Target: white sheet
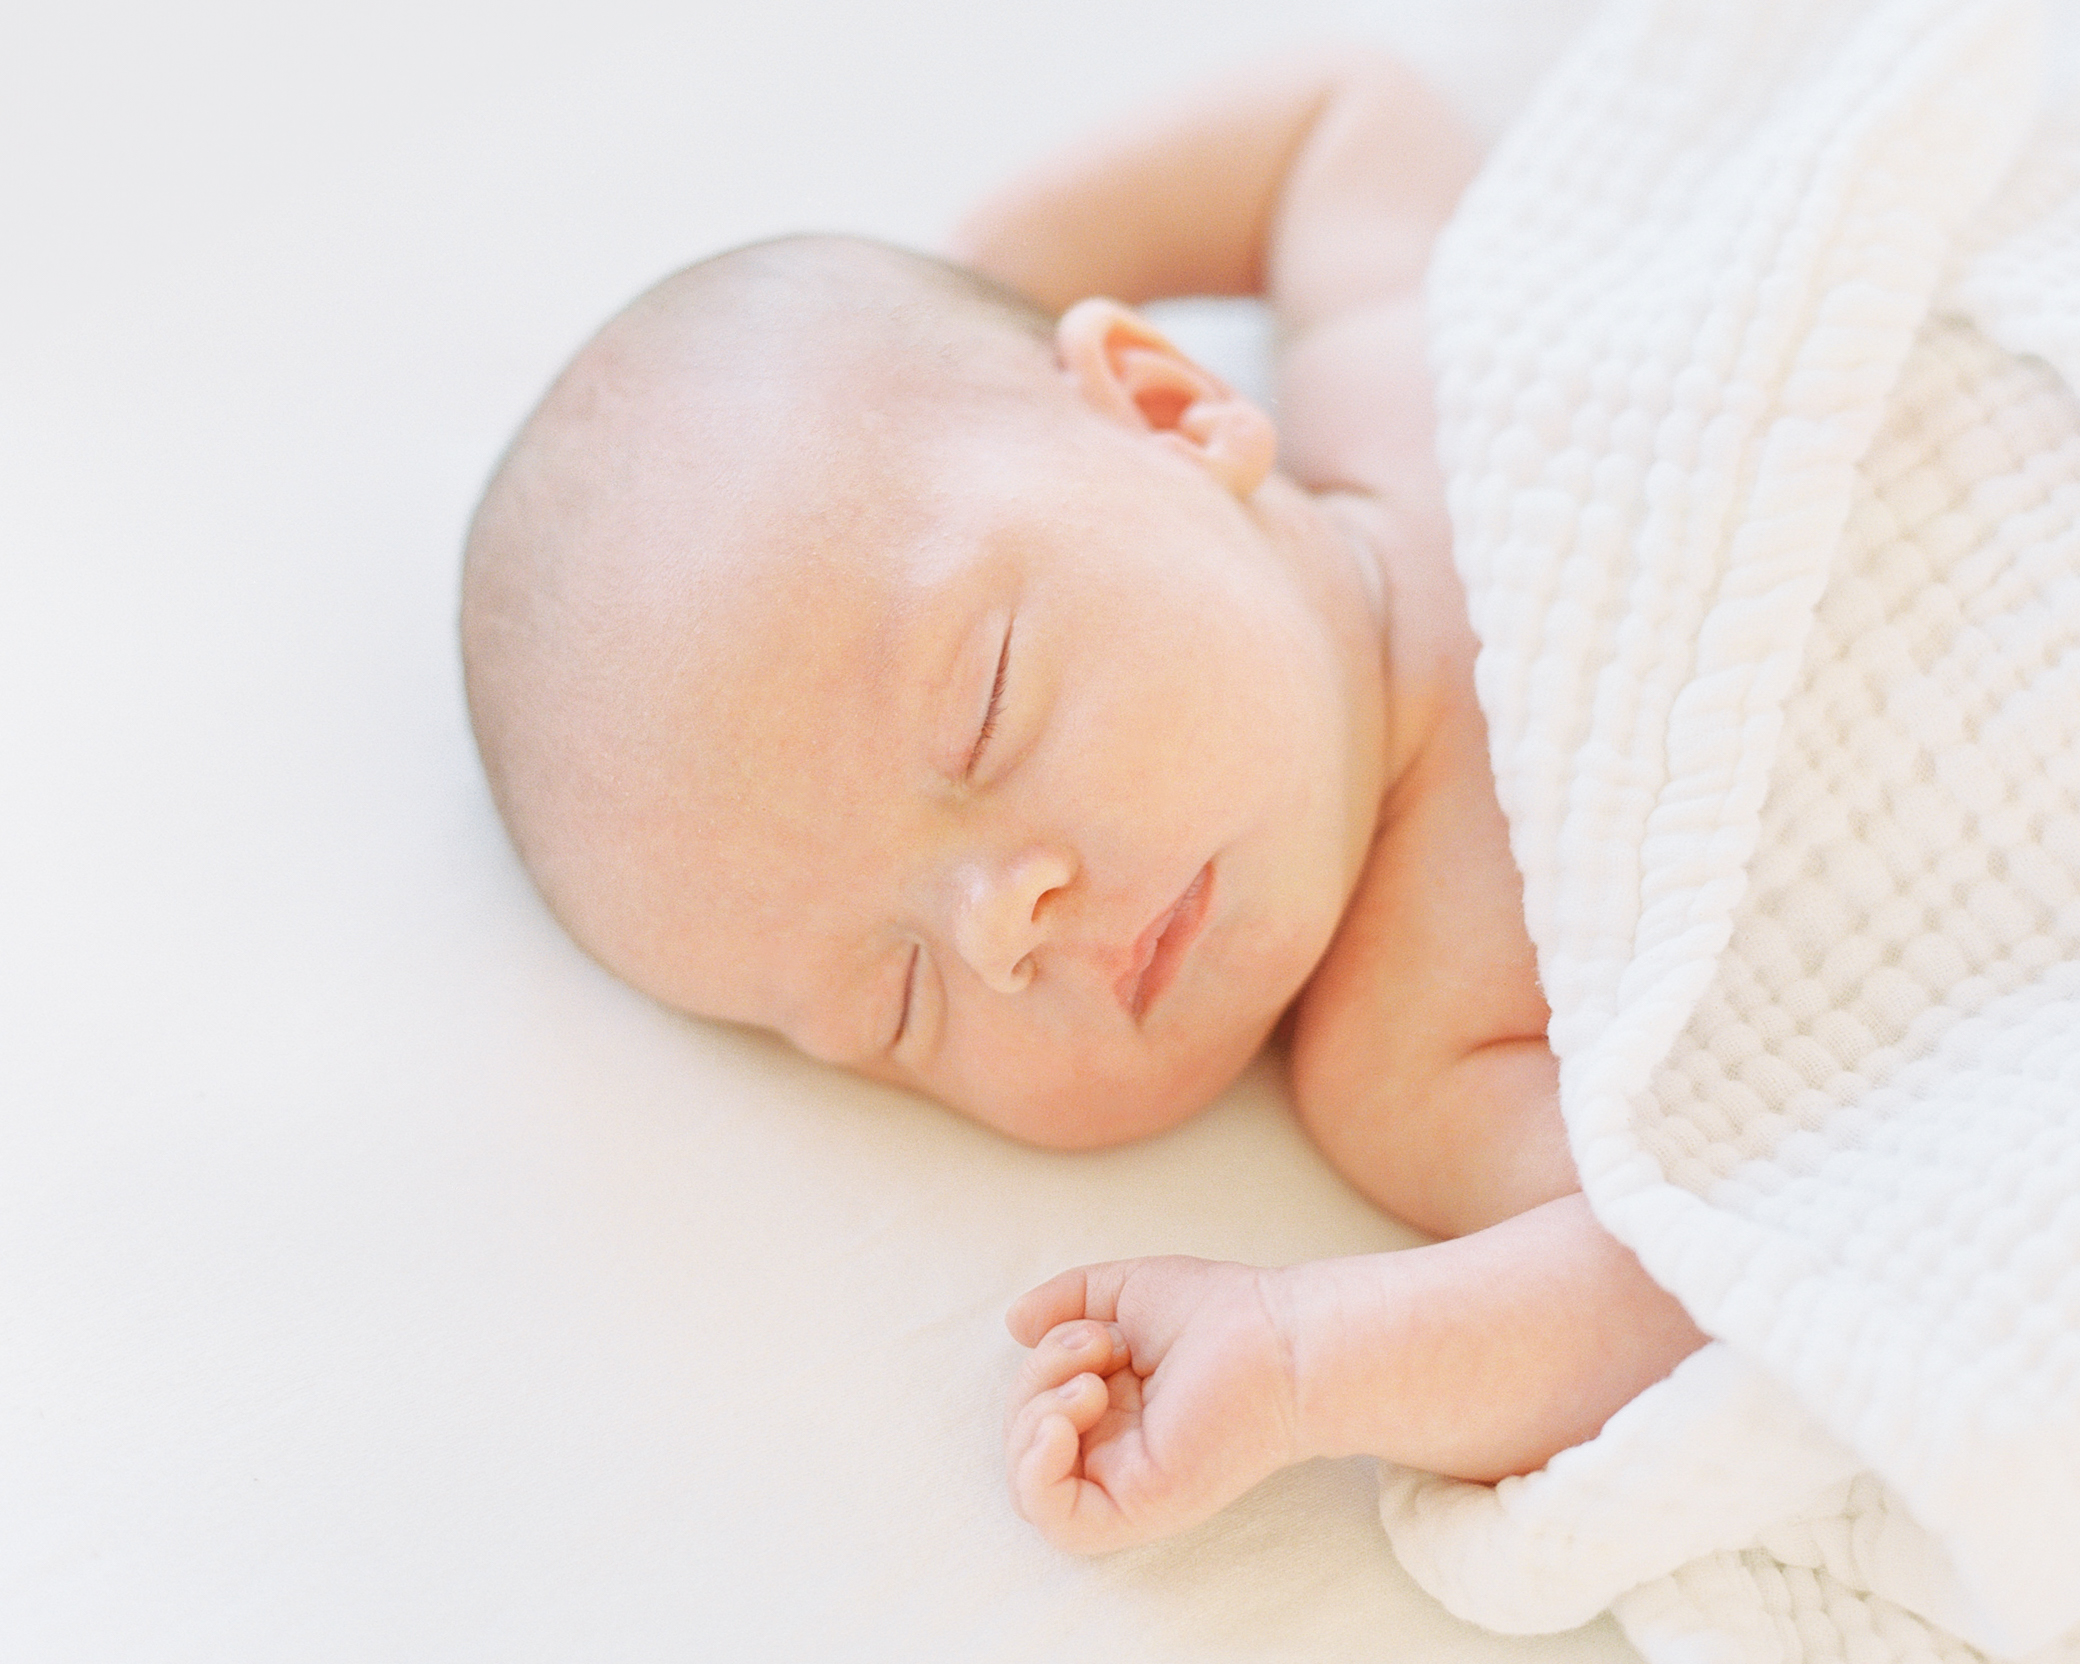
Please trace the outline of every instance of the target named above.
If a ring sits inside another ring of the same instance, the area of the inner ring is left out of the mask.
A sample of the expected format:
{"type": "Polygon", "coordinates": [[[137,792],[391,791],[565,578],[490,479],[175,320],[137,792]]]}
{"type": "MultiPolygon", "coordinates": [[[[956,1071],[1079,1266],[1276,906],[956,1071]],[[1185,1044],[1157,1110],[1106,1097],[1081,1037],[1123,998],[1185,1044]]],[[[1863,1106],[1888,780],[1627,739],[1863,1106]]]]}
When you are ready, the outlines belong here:
{"type": "Polygon", "coordinates": [[[452,632],[457,541],[476,490],[514,422],[574,342],[634,290],[701,251],[808,224],[929,241],[985,183],[1097,115],[1282,42],[1359,30],[1409,35],[1494,124],[1574,7],[1068,1],[1008,20],[989,5],[375,5],[17,8],[0,61],[0,631],[0,1357],[0,1658],[66,1660],[1058,1659],[1077,1648],[1141,1664],[1274,1658],[1605,1661],[1633,1656],[1608,1622],[1556,1640],[1503,1641],[1450,1618],[1397,1569],[1359,1466],[1297,1470],[1187,1540],[1089,1565],[1044,1550],[1002,1501],[995,1425],[1013,1354],[997,1314],[1027,1282],[1084,1258],[1170,1249],[1283,1261],[1403,1240],[1324,1171],[1261,1076],[1175,1138],[1099,1159],[1045,1159],[741,1037],[668,1018],[602,978],[555,933],[512,865],[479,785],[460,710],[452,632]]]}

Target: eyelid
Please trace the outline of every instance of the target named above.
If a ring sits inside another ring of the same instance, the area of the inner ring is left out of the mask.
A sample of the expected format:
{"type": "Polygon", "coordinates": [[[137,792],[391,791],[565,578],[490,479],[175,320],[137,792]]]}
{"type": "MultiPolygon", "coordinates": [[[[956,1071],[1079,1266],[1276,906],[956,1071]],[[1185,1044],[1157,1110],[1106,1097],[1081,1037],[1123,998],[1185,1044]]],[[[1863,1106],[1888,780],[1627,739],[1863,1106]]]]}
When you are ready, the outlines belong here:
{"type": "Polygon", "coordinates": [[[988,701],[979,732],[963,767],[961,777],[965,781],[971,778],[983,755],[996,726],[1006,682],[1013,627],[1007,623],[988,701]]]}
{"type": "Polygon", "coordinates": [[[914,944],[904,979],[899,1009],[899,1018],[888,1048],[891,1052],[900,1046],[911,1027],[914,1005],[917,976],[921,955],[921,944],[914,944]]]}

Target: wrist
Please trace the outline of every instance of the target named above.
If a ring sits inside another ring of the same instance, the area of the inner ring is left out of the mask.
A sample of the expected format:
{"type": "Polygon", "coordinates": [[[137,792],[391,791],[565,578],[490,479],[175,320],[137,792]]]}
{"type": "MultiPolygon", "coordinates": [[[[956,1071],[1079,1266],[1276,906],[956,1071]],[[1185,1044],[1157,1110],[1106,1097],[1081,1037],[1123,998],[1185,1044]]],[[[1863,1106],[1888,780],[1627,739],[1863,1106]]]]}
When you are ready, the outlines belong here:
{"type": "Polygon", "coordinates": [[[1276,1292],[1268,1297],[1286,1344],[1294,1460],[1367,1454],[1392,1457],[1382,1434],[1404,1420],[1402,1372],[1409,1359],[1399,1336],[1396,1288],[1401,1276],[1400,1255],[1392,1253],[1298,1264],[1276,1273],[1276,1292]]]}

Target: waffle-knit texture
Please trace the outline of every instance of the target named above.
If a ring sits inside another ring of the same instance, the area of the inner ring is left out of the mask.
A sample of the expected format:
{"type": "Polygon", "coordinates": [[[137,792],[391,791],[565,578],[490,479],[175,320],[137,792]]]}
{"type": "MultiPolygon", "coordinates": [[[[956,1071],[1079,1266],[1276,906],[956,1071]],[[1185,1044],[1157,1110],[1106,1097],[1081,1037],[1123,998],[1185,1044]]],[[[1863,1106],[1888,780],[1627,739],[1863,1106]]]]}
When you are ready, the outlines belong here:
{"type": "Polygon", "coordinates": [[[1442,247],[1431,285],[1442,438],[1460,563],[1482,648],[1477,677],[1547,994],[1570,1140],[1596,1213],[1716,1341],[1543,1472],[1489,1489],[1389,1471],[1382,1511],[1403,1561],[1455,1611],[1503,1630],[1560,1629],[1610,1607],[1657,1662],[2080,1657],[2080,401],[2080,149],[2041,94],[2043,19],[2029,5],[1956,0],[1631,0],[1602,17],[1496,153],[1442,247]]]}

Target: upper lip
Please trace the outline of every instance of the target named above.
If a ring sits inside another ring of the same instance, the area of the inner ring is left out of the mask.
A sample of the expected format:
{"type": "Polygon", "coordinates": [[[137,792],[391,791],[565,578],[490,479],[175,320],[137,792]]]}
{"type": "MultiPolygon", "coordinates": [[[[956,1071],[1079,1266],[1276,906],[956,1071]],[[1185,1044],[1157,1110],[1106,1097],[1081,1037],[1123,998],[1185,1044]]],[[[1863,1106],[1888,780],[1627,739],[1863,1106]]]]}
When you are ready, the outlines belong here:
{"type": "Polygon", "coordinates": [[[1126,968],[1115,983],[1115,992],[1121,1004],[1137,1022],[1169,983],[1203,921],[1212,877],[1210,862],[1199,869],[1182,893],[1139,934],[1129,952],[1126,968]]]}

